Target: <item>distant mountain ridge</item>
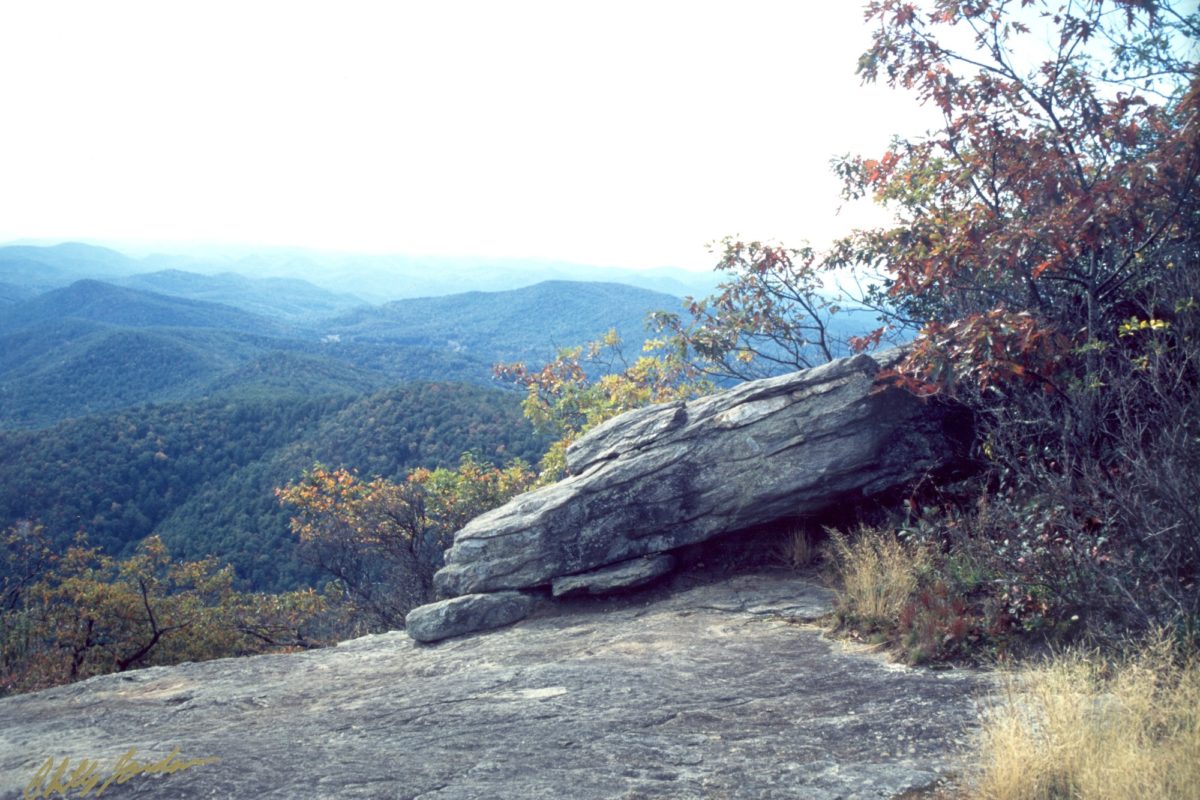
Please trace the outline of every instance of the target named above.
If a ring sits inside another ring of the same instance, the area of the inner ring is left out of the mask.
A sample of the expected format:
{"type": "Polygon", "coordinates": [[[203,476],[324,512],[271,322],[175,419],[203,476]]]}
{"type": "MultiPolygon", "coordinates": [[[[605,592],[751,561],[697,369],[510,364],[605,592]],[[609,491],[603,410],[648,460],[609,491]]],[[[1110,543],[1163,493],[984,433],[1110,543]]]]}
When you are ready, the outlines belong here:
{"type": "Polygon", "coordinates": [[[40,292],[67,285],[79,279],[92,278],[170,294],[226,302],[261,313],[261,308],[241,305],[229,282],[239,282],[267,295],[259,299],[276,307],[276,312],[286,312],[289,303],[300,304],[285,315],[295,315],[298,310],[328,312],[311,305],[345,307],[348,291],[359,302],[380,303],[398,299],[456,294],[468,291],[506,291],[552,280],[616,282],[677,296],[709,294],[716,284],[716,275],[666,267],[646,270],[615,268],[538,259],[481,258],[331,253],[289,248],[265,248],[235,251],[220,247],[183,254],[154,253],[138,259],[108,248],[79,243],[67,243],[50,246],[14,245],[0,246],[0,281],[40,292]],[[211,280],[181,279],[180,272],[211,280]],[[283,279],[287,284],[273,283],[274,279],[283,279]]]}
{"type": "Polygon", "coordinates": [[[279,277],[253,278],[230,272],[208,275],[171,269],[129,276],[116,281],[119,285],[162,294],[220,303],[263,316],[294,320],[301,320],[330,315],[356,307],[366,305],[366,301],[353,294],[332,292],[300,279],[279,277]]]}
{"type": "Polygon", "coordinates": [[[628,348],[637,352],[647,335],[646,314],[656,310],[679,310],[681,298],[617,283],[549,281],[532,286],[501,292],[472,292],[456,295],[398,300],[380,306],[359,308],[329,320],[326,328],[335,335],[355,340],[390,341],[441,347],[478,354],[491,361],[548,360],[558,348],[584,344],[615,328],[628,348]]]}
{"type": "Polygon", "coordinates": [[[70,318],[138,328],[162,326],[211,328],[265,334],[281,334],[286,332],[284,326],[274,320],[223,304],[121,287],[93,279],[83,279],[75,282],[66,287],[48,291],[10,307],[0,319],[0,333],[9,332],[50,319],[70,318]]]}
{"type": "Polygon", "coordinates": [[[66,285],[82,278],[109,279],[138,271],[133,260],[114,250],[78,243],[64,243],[51,246],[39,246],[17,245],[0,247],[0,281],[40,292],[66,285]]]}
{"type": "MultiPolygon", "coordinates": [[[[40,427],[62,420],[150,402],[172,402],[214,397],[310,396],[363,393],[407,380],[446,380],[488,385],[494,362],[518,360],[541,364],[554,356],[556,348],[596,339],[614,327],[635,350],[645,336],[644,317],[653,310],[678,308],[678,298],[618,284],[595,284],[560,281],[498,293],[472,292],[458,295],[398,301],[378,307],[360,307],[324,318],[266,316],[221,303],[168,295],[87,279],[7,305],[0,314],[0,427],[40,427]]],[[[170,275],[168,280],[210,286],[206,276],[170,275]]]]}

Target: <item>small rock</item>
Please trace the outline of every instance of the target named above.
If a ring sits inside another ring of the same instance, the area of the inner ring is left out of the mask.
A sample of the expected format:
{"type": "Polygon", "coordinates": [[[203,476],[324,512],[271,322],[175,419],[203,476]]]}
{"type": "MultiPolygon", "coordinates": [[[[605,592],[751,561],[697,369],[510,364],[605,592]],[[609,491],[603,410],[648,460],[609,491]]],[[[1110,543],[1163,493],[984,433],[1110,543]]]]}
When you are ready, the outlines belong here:
{"type": "Polygon", "coordinates": [[[675,557],[668,554],[656,555],[632,559],[589,572],[556,578],[552,582],[552,592],[555,597],[584,592],[596,595],[642,586],[671,571],[676,565],[675,557]]]}
{"type": "Polygon", "coordinates": [[[532,609],[532,598],[520,592],[507,591],[501,592],[465,595],[421,606],[410,611],[406,618],[406,630],[411,638],[420,642],[430,642],[474,632],[492,629],[513,623],[527,616],[532,609]]]}

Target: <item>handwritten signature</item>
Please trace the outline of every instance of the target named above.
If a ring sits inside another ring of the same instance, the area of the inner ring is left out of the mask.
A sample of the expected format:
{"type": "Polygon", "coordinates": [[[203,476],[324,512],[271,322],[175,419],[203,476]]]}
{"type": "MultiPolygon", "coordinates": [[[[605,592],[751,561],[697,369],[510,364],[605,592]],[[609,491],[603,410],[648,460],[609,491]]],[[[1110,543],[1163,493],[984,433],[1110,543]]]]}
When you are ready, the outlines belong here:
{"type": "Polygon", "coordinates": [[[79,797],[85,797],[94,791],[97,798],[113,783],[122,784],[139,775],[168,774],[219,762],[220,758],[179,759],[180,748],[176,747],[168,756],[152,762],[140,762],[135,759],[136,748],[131,748],[119,757],[106,780],[97,760],[80,759],[72,770],[69,757],[64,757],[58,763],[53,756],[46,760],[26,787],[22,796],[23,800],[36,800],[40,798],[48,798],[57,793],[65,797],[73,790],[79,790],[79,797]]]}

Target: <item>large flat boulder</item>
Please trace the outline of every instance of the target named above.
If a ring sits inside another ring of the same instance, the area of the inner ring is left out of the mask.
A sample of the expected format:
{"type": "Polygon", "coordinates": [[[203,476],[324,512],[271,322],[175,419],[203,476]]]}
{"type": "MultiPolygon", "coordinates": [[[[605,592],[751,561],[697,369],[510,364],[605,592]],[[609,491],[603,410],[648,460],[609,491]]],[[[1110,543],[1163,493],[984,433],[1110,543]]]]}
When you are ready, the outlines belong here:
{"type": "Polygon", "coordinates": [[[963,412],[943,403],[924,400],[876,381],[881,361],[892,361],[894,354],[879,359],[860,354],[809,370],[753,382],[697,400],[657,405],[626,413],[594,429],[568,449],[569,478],[519,497],[476,518],[459,531],[434,582],[442,595],[453,595],[546,585],[561,576],[582,573],[640,556],[663,552],[780,518],[810,515],[909,483],[962,458],[967,438],[963,412]]]}

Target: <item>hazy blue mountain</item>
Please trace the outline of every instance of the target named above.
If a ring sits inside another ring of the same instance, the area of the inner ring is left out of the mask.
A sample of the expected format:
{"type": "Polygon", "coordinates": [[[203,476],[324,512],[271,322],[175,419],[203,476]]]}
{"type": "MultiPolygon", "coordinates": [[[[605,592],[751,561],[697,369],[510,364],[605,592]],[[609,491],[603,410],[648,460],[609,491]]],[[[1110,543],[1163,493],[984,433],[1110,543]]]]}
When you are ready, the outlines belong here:
{"type": "Polygon", "coordinates": [[[12,305],[23,301],[29,299],[37,294],[36,290],[26,287],[0,281],[0,308],[12,305]]]}
{"type": "Polygon", "coordinates": [[[645,336],[644,317],[650,310],[679,307],[676,298],[621,285],[554,282],[504,293],[476,293],[401,301],[376,308],[362,307],[311,327],[274,320],[227,305],[159,294],[85,279],[7,307],[0,316],[0,428],[44,427],[59,421],[151,402],[172,402],[220,396],[235,398],[361,394],[400,382],[418,380],[489,384],[495,362],[517,360],[541,363],[553,357],[557,346],[578,345],[616,327],[634,354],[645,336]]]}
{"type": "Polygon", "coordinates": [[[84,278],[112,278],[140,271],[136,261],[114,250],[78,243],[65,243],[47,247],[23,245],[0,246],[0,281],[39,291],[62,286],[84,278]]]}
{"type": "Polygon", "coordinates": [[[204,386],[237,364],[240,353],[218,346],[212,341],[189,341],[189,336],[169,330],[119,328],[68,321],[64,326],[54,322],[25,329],[15,335],[0,337],[0,349],[12,348],[2,362],[7,368],[0,372],[0,427],[38,427],[73,418],[143,403],[183,399],[200,394],[204,386]]]}
{"type": "Polygon", "coordinates": [[[353,294],[332,292],[300,279],[276,277],[254,278],[230,272],[208,275],[174,269],[135,275],[116,281],[122,286],[174,296],[220,303],[267,317],[279,317],[291,320],[299,320],[332,315],[367,303],[353,294]]]}
{"type": "Polygon", "coordinates": [[[381,306],[356,309],[329,321],[324,330],[346,341],[369,341],[437,347],[474,356],[488,362],[519,360],[543,362],[554,356],[556,348],[577,345],[601,337],[610,329],[616,328],[630,353],[636,353],[647,336],[646,315],[655,310],[679,310],[682,301],[677,297],[620,284],[549,281],[530,287],[501,292],[472,292],[464,294],[394,301],[381,306]]]}
{"type": "Polygon", "coordinates": [[[84,320],[66,319],[54,319],[31,325],[11,333],[0,333],[0,376],[9,371],[32,365],[36,367],[41,362],[51,359],[76,342],[99,331],[109,329],[105,325],[84,320]]]}
{"type": "Polygon", "coordinates": [[[130,289],[86,278],[62,288],[49,291],[7,308],[0,318],[0,332],[7,332],[47,321],[70,318],[133,327],[171,326],[176,327],[199,327],[265,334],[283,334],[287,329],[276,321],[226,305],[130,289]]]}
{"type": "Polygon", "coordinates": [[[470,291],[496,292],[531,286],[545,281],[616,282],[681,297],[685,295],[703,296],[711,292],[720,277],[710,272],[698,272],[668,267],[643,270],[607,267],[543,259],[419,256],[399,254],[371,255],[326,252],[297,248],[258,248],[253,250],[213,247],[182,255],[152,254],[141,262],[152,269],[175,269],[196,272],[232,272],[247,275],[301,278],[326,289],[340,292],[351,286],[354,294],[374,303],[403,299],[454,294],[470,291]]]}
{"type": "Polygon", "coordinates": [[[344,393],[357,395],[376,391],[393,382],[385,373],[360,368],[341,360],[321,355],[274,350],[234,367],[205,385],[201,391],[206,395],[279,397],[298,396],[317,396],[344,393]]]}
{"type": "Polygon", "coordinates": [[[247,279],[280,278],[307,282],[338,298],[323,297],[322,301],[344,309],[347,291],[369,303],[477,291],[506,291],[552,280],[616,282],[676,296],[709,294],[719,278],[718,274],[665,267],[644,270],[609,267],[543,259],[426,256],[398,254],[369,255],[280,247],[245,248],[221,246],[187,248],[187,252],[167,253],[156,252],[135,258],[110,249],[77,242],[50,246],[17,245],[0,247],[0,281],[40,291],[60,287],[81,279],[92,278],[170,294],[228,303],[252,311],[271,315],[306,306],[313,297],[310,289],[276,283],[273,288],[284,295],[278,300],[259,298],[267,303],[256,307],[248,297],[235,300],[236,292],[226,294],[219,286],[232,273],[247,279]],[[134,280],[134,276],[158,272],[185,272],[223,280],[207,286],[191,285],[174,275],[134,280]],[[271,304],[283,307],[269,312],[271,304]]]}

